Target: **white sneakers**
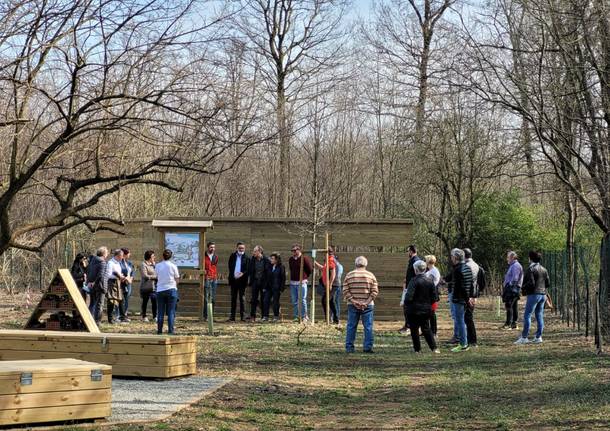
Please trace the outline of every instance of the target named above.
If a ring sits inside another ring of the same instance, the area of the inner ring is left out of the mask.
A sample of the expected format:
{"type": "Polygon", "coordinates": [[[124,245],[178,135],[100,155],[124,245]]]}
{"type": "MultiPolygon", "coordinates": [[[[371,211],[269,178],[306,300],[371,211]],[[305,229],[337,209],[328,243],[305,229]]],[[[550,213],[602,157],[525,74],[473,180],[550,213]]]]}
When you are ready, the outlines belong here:
{"type": "Polygon", "coordinates": [[[534,340],[531,341],[527,338],[521,337],[520,336],[518,340],[513,343],[517,345],[532,343],[535,344],[540,344],[543,342],[542,337],[535,337],[534,340]]]}

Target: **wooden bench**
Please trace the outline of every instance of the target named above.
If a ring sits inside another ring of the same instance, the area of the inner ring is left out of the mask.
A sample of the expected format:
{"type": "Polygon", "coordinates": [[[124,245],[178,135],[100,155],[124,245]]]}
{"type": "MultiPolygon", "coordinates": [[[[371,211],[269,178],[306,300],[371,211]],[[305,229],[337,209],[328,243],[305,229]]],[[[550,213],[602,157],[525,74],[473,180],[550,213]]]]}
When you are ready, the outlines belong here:
{"type": "Polygon", "coordinates": [[[110,365],[113,369],[113,375],[120,376],[158,378],[172,378],[196,373],[196,336],[165,336],[161,335],[76,333],[28,330],[0,330],[0,360],[49,359],[68,357],[110,365]]]}
{"type": "Polygon", "coordinates": [[[0,362],[0,426],[49,422],[106,418],[111,414],[111,389],[112,367],[106,365],[65,358],[61,359],[8,361],[0,362]]]}

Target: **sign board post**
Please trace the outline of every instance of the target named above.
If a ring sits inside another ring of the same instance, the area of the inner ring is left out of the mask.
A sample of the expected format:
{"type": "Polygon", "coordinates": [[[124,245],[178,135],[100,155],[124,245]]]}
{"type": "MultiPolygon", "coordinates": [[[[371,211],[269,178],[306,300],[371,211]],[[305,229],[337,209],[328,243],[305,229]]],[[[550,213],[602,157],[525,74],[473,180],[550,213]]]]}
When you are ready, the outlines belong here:
{"type": "Polygon", "coordinates": [[[173,260],[181,271],[187,271],[188,276],[195,276],[199,283],[198,289],[199,293],[198,297],[199,319],[203,320],[204,305],[207,301],[208,329],[210,334],[214,334],[213,323],[213,308],[210,298],[206,298],[206,294],[209,296],[205,288],[205,256],[206,230],[213,227],[213,221],[175,220],[153,220],[152,225],[160,231],[160,246],[161,250],[170,249],[174,254],[173,260]]]}

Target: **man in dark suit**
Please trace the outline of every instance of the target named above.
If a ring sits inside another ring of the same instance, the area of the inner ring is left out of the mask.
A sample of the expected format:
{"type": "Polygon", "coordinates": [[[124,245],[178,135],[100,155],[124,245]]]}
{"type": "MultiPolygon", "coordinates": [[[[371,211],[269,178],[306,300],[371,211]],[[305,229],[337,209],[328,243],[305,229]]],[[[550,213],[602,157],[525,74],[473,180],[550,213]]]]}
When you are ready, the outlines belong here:
{"type": "Polygon", "coordinates": [[[233,322],[235,321],[236,313],[237,299],[239,295],[240,309],[240,319],[244,322],[245,302],[245,293],[248,282],[248,278],[250,262],[250,258],[245,254],[246,248],[245,244],[242,242],[238,242],[236,246],[236,251],[230,255],[228,265],[229,273],[229,277],[228,277],[231,290],[231,313],[228,321],[233,322]]]}
{"type": "Polygon", "coordinates": [[[254,322],[256,318],[256,313],[259,302],[259,297],[262,311],[262,320],[267,322],[268,318],[270,295],[270,283],[272,267],[270,260],[264,255],[262,246],[258,245],[253,248],[253,254],[250,260],[249,271],[249,284],[251,288],[251,311],[249,321],[254,322]]]}

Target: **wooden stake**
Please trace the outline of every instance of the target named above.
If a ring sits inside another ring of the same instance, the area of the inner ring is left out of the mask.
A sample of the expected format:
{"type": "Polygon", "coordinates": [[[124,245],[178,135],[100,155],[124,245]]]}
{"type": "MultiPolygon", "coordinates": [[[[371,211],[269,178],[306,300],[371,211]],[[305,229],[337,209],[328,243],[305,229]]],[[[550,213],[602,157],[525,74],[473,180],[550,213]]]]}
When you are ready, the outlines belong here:
{"type": "MultiPolygon", "coordinates": [[[[199,247],[201,266],[202,270],[201,273],[203,292],[206,297],[207,302],[208,330],[209,335],[214,335],[214,317],[212,299],[211,293],[211,289],[205,289],[205,285],[207,277],[205,269],[205,257],[207,253],[206,241],[206,237],[205,230],[200,232],[200,247],[199,247]],[[202,255],[201,250],[204,250],[202,255]]],[[[201,313],[199,317],[202,317],[201,313]]]]}
{"type": "Polygon", "coordinates": [[[301,247],[300,273],[299,274],[298,299],[298,317],[299,323],[302,323],[302,296],[301,291],[303,279],[304,271],[304,260],[305,256],[303,255],[303,251],[301,247]]]}
{"type": "MultiPolygon", "coordinates": [[[[316,266],[317,265],[313,264],[312,273],[312,289],[313,289],[310,307],[310,313],[309,311],[310,319],[310,323],[312,326],[315,325],[315,312],[316,290],[315,292],[316,286],[316,266]]],[[[311,256],[312,262],[316,262],[316,254],[317,250],[315,248],[311,250],[311,256]]]]}
{"type": "Polygon", "coordinates": [[[325,285],[326,293],[326,321],[327,325],[330,325],[330,273],[329,264],[330,260],[329,247],[329,234],[330,233],[326,232],[325,237],[326,255],[325,259],[326,259],[325,273],[326,279],[325,285]]]}

